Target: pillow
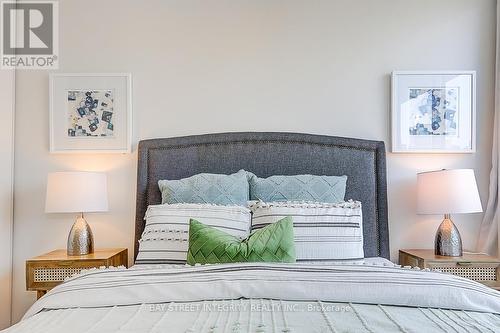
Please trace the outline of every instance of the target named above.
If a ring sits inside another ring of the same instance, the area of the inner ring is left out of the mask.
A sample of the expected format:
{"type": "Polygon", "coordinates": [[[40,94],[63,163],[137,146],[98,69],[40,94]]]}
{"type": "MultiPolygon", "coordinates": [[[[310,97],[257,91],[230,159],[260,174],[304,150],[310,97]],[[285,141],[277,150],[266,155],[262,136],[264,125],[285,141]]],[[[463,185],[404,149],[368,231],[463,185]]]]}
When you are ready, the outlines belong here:
{"type": "Polygon", "coordinates": [[[165,204],[161,205],[152,205],[148,207],[145,217],[146,223],[143,233],[139,242],[139,250],[135,264],[185,264],[187,258],[189,222],[190,218],[194,218],[206,224],[228,233],[241,239],[245,239],[249,235],[251,219],[250,211],[247,207],[233,206],[220,206],[208,204],[165,204]]]}
{"type": "Polygon", "coordinates": [[[188,264],[193,265],[197,263],[204,264],[245,262],[295,262],[295,254],[293,230],[293,223],[291,217],[286,217],[275,223],[269,225],[254,232],[246,240],[241,240],[223,231],[211,227],[192,219],[190,220],[189,239],[189,247],[187,261],[188,264]]]}
{"type": "Polygon", "coordinates": [[[249,206],[253,213],[252,222],[252,230],[258,230],[286,216],[291,216],[294,223],[295,246],[297,261],[320,261],[353,259],[360,259],[364,258],[363,245],[362,214],[361,203],[356,201],[350,201],[335,204],[327,203],[281,202],[268,203],[258,202],[249,206]]]}
{"type": "Polygon", "coordinates": [[[158,180],[159,188],[162,194],[162,204],[187,203],[207,203],[223,205],[238,205],[245,206],[249,198],[249,186],[246,171],[242,170],[230,175],[203,173],[179,180],[158,180]]]}
{"type": "Polygon", "coordinates": [[[277,175],[266,178],[260,178],[250,173],[248,178],[250,189],[250,200],[261,200],[266,202],[285,201],[309,201],[335,203],[344,201],[346,188],[347,176],[326,176],[306,175],[284,176],[277,175]]]}

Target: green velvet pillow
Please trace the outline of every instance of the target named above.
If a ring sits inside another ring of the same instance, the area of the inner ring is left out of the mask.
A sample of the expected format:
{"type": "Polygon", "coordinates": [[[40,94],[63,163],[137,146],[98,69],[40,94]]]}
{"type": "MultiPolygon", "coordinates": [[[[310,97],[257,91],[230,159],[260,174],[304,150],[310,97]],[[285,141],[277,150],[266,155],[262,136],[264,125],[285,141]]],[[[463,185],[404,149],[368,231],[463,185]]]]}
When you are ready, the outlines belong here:
{"type": "Polygon", "coordinates": [[[292,217],[286,217],[280,220],[252,233],[247,239],[241,240],[220,230],[214,228],[203,224],[193,219],[190,220],[189,237],[189,246],[187,258],[187,263],[193,265],[197,263],[204,264],[224,263],[247,262],[283,262],[292,263],[296,261],[292,217]]]}

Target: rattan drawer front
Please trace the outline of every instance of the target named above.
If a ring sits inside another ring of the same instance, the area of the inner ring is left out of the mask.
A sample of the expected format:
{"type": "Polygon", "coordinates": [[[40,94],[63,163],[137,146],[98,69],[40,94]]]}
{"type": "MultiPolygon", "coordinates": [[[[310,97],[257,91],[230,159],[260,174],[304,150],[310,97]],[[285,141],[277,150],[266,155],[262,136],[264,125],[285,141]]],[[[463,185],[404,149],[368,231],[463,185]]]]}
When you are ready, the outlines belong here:
{"type": "Polygon", "coordinates": [[[106,261],[102,260],[82,261],[65,260],[61,261],[33,262],[27,262],[26,276],[27,280],[27,289],[32,290],[43,289],[47,288],[47,290],[63,282],[65,278],[69,277],[76,273],[80,273],[82,269],[87,269],[95,267],[107,266],[106,261]]]}
{"type": "Polygon", "coordinates": [[[429,263],[428,266],[433,269],[437,269],[445,273],[447,273],[477,281],[497,281],[497,274],[498,264],[479,264],[457,263],[448,264],[444,263],[429,263]]]}
{"type": "Polygon", "coordinates": [[[73,275],[80,272],[83,268],[75,268],[68,267],[64,268],[35,268],[33,274],[34,272],[33,282],[59,282],[64,281],[64,279],[73,275]]]}

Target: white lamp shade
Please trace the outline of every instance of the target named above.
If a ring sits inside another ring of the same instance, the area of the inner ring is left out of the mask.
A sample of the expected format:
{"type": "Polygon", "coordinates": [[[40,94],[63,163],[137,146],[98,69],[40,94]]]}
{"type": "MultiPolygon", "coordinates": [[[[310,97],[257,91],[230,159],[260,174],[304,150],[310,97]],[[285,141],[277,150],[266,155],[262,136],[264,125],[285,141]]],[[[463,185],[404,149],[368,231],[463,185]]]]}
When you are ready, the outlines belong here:
{"type": "Polygon", "coordinates": [[[48,174],[45,211],[48,213],[101,212],[108,210],[107,186],[106,176],[104,173],[90,172],[55,172],[48,174]]]}
{"type": "Polygon", "coordinates": [[[454,170],[444,170],[429,172],[425,172],[417,174],[417,212],[420,214],[444,214],[471,213],[482,212],[482,207],[475,177],[473,169],[456,169],[454,170]]]}

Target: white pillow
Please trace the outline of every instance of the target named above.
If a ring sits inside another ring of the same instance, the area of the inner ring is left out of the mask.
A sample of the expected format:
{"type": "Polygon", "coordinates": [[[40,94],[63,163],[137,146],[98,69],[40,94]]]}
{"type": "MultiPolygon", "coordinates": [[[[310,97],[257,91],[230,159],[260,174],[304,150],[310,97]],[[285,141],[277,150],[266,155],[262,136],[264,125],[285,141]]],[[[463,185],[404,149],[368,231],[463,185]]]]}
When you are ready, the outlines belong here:
{"type": "Polygon", "coordinates": [[[289,202],[257,202],[249,205],[253,213],[252,220],[252,231],[262,228],[287,216],[291,216],[294,224],[294,236],[297,261],[321,261],[350,259],[351,260],[364,258],[361,202],[349,201],[349,202],[333,203],[289,202]]]}
{"type": "Polygon", "coordinates": [[[219,229],[242,239],[248,237],[250,231],[251,219],[251,214],[249,208],[238,206],[224,206],[208,204],[194,204],[182,203],[175,204],[150,205],[147,210],[145,218],[146,222],[145,228],[139,242],[139,250],[135,264],[184,264],[187,260],[187,255],[189,235],[189,220],[192,218],[202,223],[219,229]]]}

